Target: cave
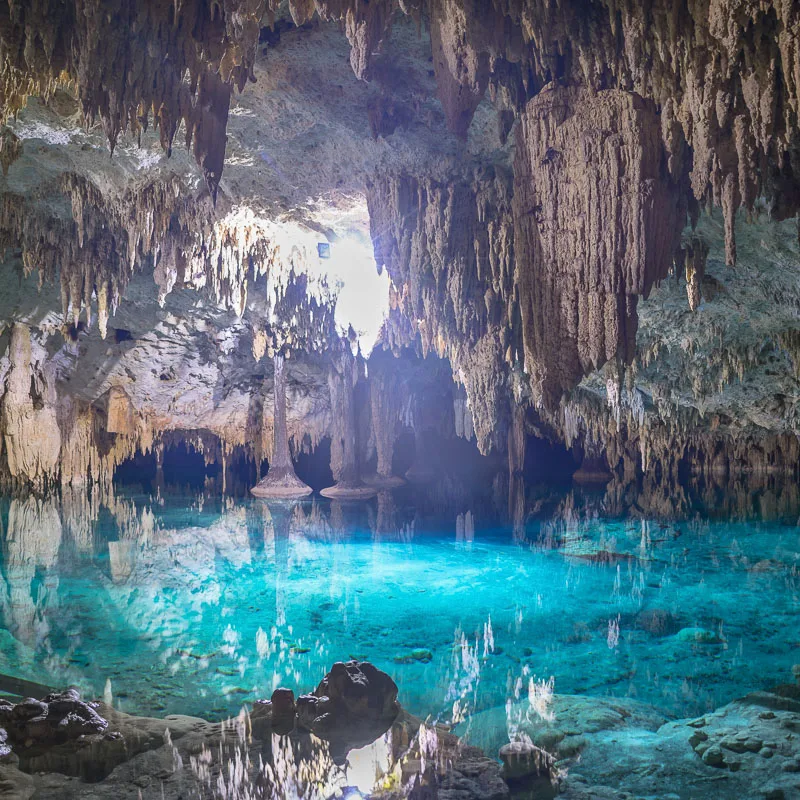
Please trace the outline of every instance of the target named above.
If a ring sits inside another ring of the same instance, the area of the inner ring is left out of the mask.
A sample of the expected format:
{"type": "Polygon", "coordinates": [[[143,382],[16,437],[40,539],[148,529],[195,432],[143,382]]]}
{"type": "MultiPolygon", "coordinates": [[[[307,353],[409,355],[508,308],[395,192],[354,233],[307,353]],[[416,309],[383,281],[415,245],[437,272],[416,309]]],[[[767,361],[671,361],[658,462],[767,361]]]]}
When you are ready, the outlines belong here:
{"type": "Polygon", "coordinates": [[[16,800],[421,800],[698,800],[800,799],[800,6],[798,0],[110,0],[0,0],[0,796],[16,800]]]}

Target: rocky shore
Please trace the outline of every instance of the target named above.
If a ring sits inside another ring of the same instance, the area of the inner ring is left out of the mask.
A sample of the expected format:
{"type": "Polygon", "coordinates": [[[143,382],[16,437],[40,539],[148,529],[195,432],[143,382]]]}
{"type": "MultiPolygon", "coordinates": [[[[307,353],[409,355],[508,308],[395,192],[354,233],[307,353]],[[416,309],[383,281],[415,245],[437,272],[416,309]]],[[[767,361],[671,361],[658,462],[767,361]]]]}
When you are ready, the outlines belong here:
{"type": "Polygon", "coordinates": [[[160,719],[127,715],[103,703],[85,702],[74,689],[16,703],[0,702],[0,795],[11,800],[234,798],[238,799],[364,797],[386,800],[403,797],[455,800],[567,800],[656,798],[674,800],[697,798],[787,800],[800,797],[800,687],[786,683],[769,692],[755,692],[696,719],[668,721],[653,708],[631,700],[554,695],[539,703],[534,698],[474,714],[454,729],[409,715],[397,702],[397,688],[390,677],[365,661],[335,664],[313,692],[295,697],[291,689],[277,689],[269,700],[258,701],[235,718],[216,723],[177,714],[160,719]]]}

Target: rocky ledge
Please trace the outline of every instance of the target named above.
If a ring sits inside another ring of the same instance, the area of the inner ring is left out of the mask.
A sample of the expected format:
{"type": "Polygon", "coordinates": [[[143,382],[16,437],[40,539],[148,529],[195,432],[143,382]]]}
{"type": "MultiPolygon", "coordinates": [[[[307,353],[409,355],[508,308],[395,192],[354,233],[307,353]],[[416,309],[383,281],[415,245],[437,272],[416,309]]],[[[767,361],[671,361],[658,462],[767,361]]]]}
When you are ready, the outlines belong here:
{"type": "Polygon", "coordinates": [[[248,798],[289,797],[328,798],[356,786],[377,796],[400,797],[415,791],[429,791],[446,798],[489,797],[501,800],[509,795],[499,764],[474,747],[464,746],[447,729],[423,722],[402,710],[397,700],[397,688],[391,678],[367,662],[336,663],[312,693],[295,698],[291,689],[276,689],[270,700],[256,702],[249,713],[243,710],[238,718],[215,724],[196,717],[170,715],[163,719],[130,716],[102,703],[85,703],[74,690],[0,706],[0,770],[0,794],[10,800],[88,798],[248,798]]]}
{"type": "Polygon", "coordinates": [[[753,693],[695,719],[667,721],[659,711],[634,700],[561,695],[539,697],[476,713],[455,729],[415,718],[401,708],[393,680],[368,662],[336,663],[313,692],[296,698],[291,690],[282,688],[233,719],[217,723],[175,714],[161,719],[131,716],[104,704],[83,702],[74,690],[0,706],[0,792],[10,800],[90,798],[229,798],[304,797],[310,800],[356,796],[387,800],[413,796],[461,800],[551,800],[632,800],[643,797],[676,800],[695,798],[786,800],[800,796],[800,685],[789,684],[753,693]]]}

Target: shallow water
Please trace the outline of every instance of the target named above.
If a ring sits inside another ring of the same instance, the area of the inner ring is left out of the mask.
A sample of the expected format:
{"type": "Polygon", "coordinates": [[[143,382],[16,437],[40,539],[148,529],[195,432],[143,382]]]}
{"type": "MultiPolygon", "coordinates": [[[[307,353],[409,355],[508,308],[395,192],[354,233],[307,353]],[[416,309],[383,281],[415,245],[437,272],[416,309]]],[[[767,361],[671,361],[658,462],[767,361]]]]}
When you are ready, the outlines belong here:
{"type": "Polygon", "coordinates": [[[513,527],[480,512],[419,512],[407,493],[352,507],[316,500],[288,507],[248,500],[223,502],[174,493],[159,501],[138,497],[1,500],[0,672],[52,686],[76,685],[89,695],[111,695],[122,709],[139,714],[185,713],[213,719],[226,716],[280,685],[310,692],[335,660],[367,659],[394,676],[404,706],[418,715],[450,720],[457,715],[504,705],[518,678],[553,679],[555,692],[636,698],[677,717],[695,716],[755,689],[790,681],[800,646],[800,533],[795,525],[714,521],[673,522],[609,519],[563,511],[513,527]]]}

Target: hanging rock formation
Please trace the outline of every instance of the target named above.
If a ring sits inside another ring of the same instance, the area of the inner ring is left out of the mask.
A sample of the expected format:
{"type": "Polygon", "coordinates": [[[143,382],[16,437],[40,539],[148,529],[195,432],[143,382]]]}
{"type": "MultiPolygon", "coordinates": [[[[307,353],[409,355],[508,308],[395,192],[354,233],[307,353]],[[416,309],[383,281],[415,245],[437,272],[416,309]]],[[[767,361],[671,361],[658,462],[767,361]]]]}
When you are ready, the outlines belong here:
{"type": "Polygon", "coordinates": [[[519,293],[525,356],[525,372],[530,376],[534,402],[552,406],[587,374],[615,358],[629,364],[635,355],[638,296],[647,297],[653,285],[669,274],[686,216],[685,197],[669,175],[658,117],[652,104],[632,93],[554,88],[542,91],[525,109],[517,136],[514,196],[516,282],[519,293]]]}
{"type": "Polygon", "coordinates": [[[90,124],[100,120],[113,153],[121,132],[137,135],[148,127],[150,116],[159,128],[162,147],[169,153],[180,122],[185,126],[187,150],[194,139],[194,154],[214,199],[222,172],[231,85],[241,89],[251,79],[264,3],[232,0],[211,6],[200,2],[170,4],[121,0],[106,4],[76,0],[66,3],[41,0],[32,4],[13,4],[0,10],[3,52],[3,102],[0,115],[5,119],[21,110],[30,95],[50,97],[59,86],[74,80],[84,118],[90,124]]]}
{"type": "MultiPolygon", "coordinates": [[[[418,335],[423,357],[431,351],[450,360],[455,380],[465,383],[472,406],[477,439],[482,451],[487,451],[503,437],[507,403],[503,403],[508,386],[508,364],[515,364],[520,347],[520,336],[514,325],[514,261],[510,179],[506,172],[491,170],[448,184],[402,175],[374,183],[368,192],[371,227],[378,267],[385,266],[398,292],[398,308],[411,321],[414,334],[418,335]]],[[[396,325],[392,325],[386,333],[390,344],[396,325]]]]}

